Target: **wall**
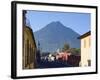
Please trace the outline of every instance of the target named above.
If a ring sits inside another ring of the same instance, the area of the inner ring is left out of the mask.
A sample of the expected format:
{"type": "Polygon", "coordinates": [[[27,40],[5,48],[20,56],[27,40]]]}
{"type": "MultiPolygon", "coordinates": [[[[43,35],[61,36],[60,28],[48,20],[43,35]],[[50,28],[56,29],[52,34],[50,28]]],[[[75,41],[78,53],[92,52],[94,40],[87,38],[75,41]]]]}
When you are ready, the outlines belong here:
{"type": "Polygon", "coordinates": [[[88,60],[91,60],[91,56],[90,47],[90,43],[89,45],[90,41],[89,43],[90,35],[86,37],[81,39],[81,66],[86,67],[84,66],[88,66],[88,60]]]}
{"type": "MultiPolygon", "coordinates": [[[[11,66],[10,67],[11,63],[11,47],[10,49],[11,45],[11,16],[10,11],[11,7],[10,2],[12,0],[1,0],[0,3],[0,80],[11,80],[10,76],[11,66]]],[[[41,78],[31,79],[24,79],[27,80],[100,80],[100,69],[99,70],[99,74],[83,75],[75,76],[71,76],[57,77],[45,78],[39,79],[41,78]]],[[[53,3],[54,2],[68,4],[68,3],[73,4],[78,4],[89,5],[89,4],[91,5],[100,5],[100,4],[100,0],[30,0],[32,1],[36,1],[49,2],[53,3]]],[[[100,41],[100,37],[99,35],[98,41],[100,41]]],[[[99,63],[98,67],[100,67],[100,63],[99,63]]],[[[100,16],[98,17],[99,19],[100,22],[100,16]]],[[[99,58],[100,56],[100,55],[99,53],[98,56],[99,58]]],[[[100,31],[97,32],[100,34],[100,31]]],[[[99,15],[100,13],[100,11],[99,11],[99,15]]],[[[99,25],[97,26],[100,26],[100,23],[99,25]]],[[[100,29],[99,29],[100,27],[98,29],[99,31],[100,29]]],[[[97,43],[100,44],[100,42],[97,43]]],[[[98,46],[99,48],[100,46],[100,45],[98,46]]],[[[99,59],[98,62],[99,60],[100,61],[100,60],[100,57],[99,59]]],[[[99,7],[100,10],[100,7],[100,6],[99,7]]],[[[99,50],[100,52],[100,49],[99,50]]]]}

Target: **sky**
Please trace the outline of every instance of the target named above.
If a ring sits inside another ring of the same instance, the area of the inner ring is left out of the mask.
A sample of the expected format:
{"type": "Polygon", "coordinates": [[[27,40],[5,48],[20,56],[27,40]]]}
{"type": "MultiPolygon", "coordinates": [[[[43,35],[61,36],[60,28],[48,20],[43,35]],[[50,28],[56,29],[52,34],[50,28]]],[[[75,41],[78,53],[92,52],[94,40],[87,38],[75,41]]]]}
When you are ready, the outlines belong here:
{"type": "Polygon", "coordinates": [[[54,21],[60,21],[63,25],[72,29],[76,32],[81,35],[89,31],[90,30],[91,22],[90,24],[91,20],[91,16],[90,13],[80,13],[76,12],[78,13],[72,12],[55,12],[41,11],[27,11],[26,17],[27,19],[27,24],[32,28],[33,32],[35,32],[41,29],[47,25],[48,24],[54,21]]]}

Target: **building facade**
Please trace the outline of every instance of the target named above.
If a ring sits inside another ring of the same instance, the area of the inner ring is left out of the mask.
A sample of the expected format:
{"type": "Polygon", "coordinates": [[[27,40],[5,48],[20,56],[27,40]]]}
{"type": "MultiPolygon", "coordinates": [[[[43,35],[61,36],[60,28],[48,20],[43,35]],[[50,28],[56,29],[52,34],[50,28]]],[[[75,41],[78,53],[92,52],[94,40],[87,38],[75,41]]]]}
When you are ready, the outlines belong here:
{"type": "Polygon", "coordinates": [[[37,50],[34,36],[31,28],[27,26],[24,26],[23,29],[23,59],[22,57],[23,61],[22,60],[23,64],[23,69],[31,69],[35,68],[36,64],[36,50],[37,50]]]}
{"type": "Polygon", "coordinates": [[[80,36],[79,38],[81,41],[81,59],[80,66],[84,67],[87,66],[91,66],[91,32],[90,31],[80,36]]]}

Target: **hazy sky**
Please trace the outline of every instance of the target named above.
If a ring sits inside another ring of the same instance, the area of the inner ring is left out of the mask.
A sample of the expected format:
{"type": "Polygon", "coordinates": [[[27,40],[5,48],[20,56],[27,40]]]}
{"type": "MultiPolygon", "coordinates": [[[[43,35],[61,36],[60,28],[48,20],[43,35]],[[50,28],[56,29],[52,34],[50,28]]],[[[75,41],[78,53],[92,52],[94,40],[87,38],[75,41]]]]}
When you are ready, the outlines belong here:
{"type": "Polygon", "coordinates": [[[27,16],[27,23],[30,24],[30,25],[33,30],[33,32],[34,32],[44,27],[51,22],[56,21],[60,21],[64,26],[69,27],[81,35],[90,30],[90,28],[91,24],[90,26],[91,22],[90,24],[91,16],[89,13],[78,13],[64,12],[51,12],[37,11],[27,11],[26,18],[27,16]]]}

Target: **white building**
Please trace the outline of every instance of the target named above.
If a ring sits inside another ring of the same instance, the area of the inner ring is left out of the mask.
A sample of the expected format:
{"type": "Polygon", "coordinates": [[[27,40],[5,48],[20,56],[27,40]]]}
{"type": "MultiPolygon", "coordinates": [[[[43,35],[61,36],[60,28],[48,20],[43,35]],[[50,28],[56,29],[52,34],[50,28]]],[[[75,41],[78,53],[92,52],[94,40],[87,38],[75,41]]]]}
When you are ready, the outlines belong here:
{"type": "Polygon", "coordinates": [[[80,36],[79,39],[81,39],[81,59],[80,66],[84,67],[87,66],[91,66],[91,35],[90,31],[80,36]]]}

